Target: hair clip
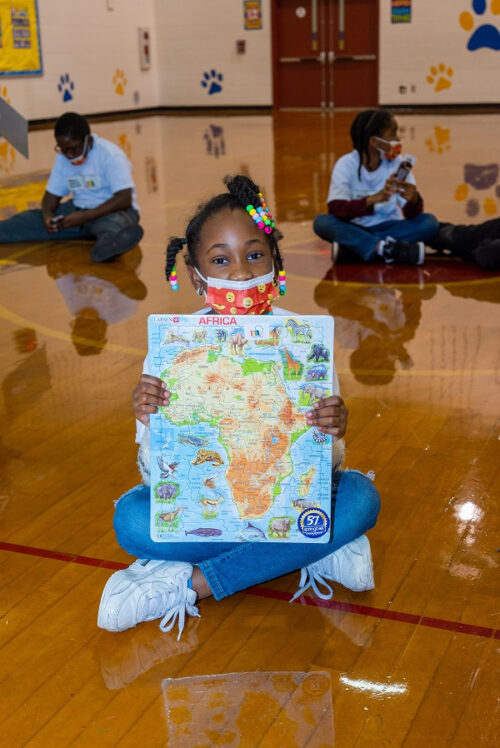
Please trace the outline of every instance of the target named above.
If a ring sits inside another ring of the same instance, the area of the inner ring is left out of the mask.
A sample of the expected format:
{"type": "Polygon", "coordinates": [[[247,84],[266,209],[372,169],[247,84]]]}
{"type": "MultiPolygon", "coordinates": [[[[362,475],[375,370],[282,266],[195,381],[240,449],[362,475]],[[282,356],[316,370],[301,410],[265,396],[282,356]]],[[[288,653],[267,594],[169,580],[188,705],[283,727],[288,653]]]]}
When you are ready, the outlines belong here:
{"type": "Polygon", "coordinates": [[[280,270],[279,273],[279,295],[283,297],[286,293],[286,275],[284,270],[280,270]]]}
{"type": "Polygon", "coordinates": [[[262,193],[258,193],[258,197],[260,201],[260,205],[256,208],[251,204],[246,205],[246,210],[255,222],[258,228],[265,231],[266,234],[270,234],[275,225],[273,218],[266,204],[262,193]]]}
{"type": "Polygon", "coordinates": [[[179,289],[177,277],[176,267],[174,266],[171,271],[169,277],[169,281],[171,285],[172,290],[175,291],[179,289]]]}

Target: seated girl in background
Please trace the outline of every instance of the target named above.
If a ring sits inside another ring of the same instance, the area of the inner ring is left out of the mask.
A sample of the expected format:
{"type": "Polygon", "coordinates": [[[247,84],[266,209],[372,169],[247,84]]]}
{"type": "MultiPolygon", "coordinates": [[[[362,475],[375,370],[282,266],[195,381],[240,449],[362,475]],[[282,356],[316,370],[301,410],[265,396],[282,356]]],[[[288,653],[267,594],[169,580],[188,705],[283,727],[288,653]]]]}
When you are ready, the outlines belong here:
{"type": "MultiPolygon", "coordinates": [[[[333,437],[332,516],[335,511],[333,536],[329,542],[320,545],[291,543],[283,544],[256,542],[154,542],[150,535],[150,482],[149,415],[157,411],[158,406],[168,406],[171,396],[161,379],[148,375],[148,359],[133,395],[133,408],[137,423],[137,439],[140,444],[138,462],[144,482],[128,492],[117,502],[114,523],[118,543],[129,553],[139,558],[131,566],[112,575],[104,588],[98,615],[98,626],[111,631],[122,631],[140,622],[161,618],[160,629],[170,631],[178,617],[180,637],[186,614],[199,615],[196,601],[211,595],[217,600],[302,567],[299,594],[311,587],[319,596],[329,599],[333,593],[327,581],[336,581],[353,590],[369,590],[374,586],[370,544],[364,533],[375,525],[379,509],[379,496],[371,481],[358,471],[341,471],[344,448],[342,439],[347,425],[347,409],[341,397],[332,395],[317,402],[305,416],[307,425],[333,437]],[[326,592],[319,591],[318,582],[325,585],[326,592]]],[[[246,176],[225,179],[229,192],[216,196],[200,207],[187,226],[185,238],[171,238],[167,248],[166,278],[176,287],[175,263],[177,255],[186,245],[187,253],[184,257],[191,282],[199,296],[205,295],[207,307],[198,314],[212,314],[214,304],[220,310],[220,281],[224,282],[223,294],[233,296],[231,313],[293,314],[269,304],[278,294],[278,277],[284,293],[285,277],[278,242],[282,235],[274,227],[269,234],[260,229],[246,210],[247,205],[260,206],[262,199],[258,187],[246,176]],[[251,296],[254,306],[246,307],[251,296]]]]}
{"type": "Polygon", "coordinates": [[[403,160],[397,122],[389,112],[382,110],[366,110],[357,115],[351,125],[350,134],[354,150],[338,159],[333,169],[327,201],[329,213],[316,216],[313,226],[315,232],[322,238],[332,243],[332,258],[334,263],[342,249],[354,251],[362,260],[369,262],[379,257],[388,263],[419,265],[424,261],[425,245],[437,232],[439,223],[434,216],[423,212],[423,199],[416,187],[415,179],[411,170],[405,179],[396,179],[396,173],[403,160]]]}

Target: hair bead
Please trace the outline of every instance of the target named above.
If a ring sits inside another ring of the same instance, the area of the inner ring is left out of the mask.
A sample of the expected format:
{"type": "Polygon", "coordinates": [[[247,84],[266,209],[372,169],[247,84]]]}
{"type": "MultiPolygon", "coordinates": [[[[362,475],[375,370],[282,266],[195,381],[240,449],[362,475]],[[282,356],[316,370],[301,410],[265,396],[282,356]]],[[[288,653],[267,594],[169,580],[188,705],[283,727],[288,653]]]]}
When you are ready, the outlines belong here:
{"type": "Polygon", "coordinates": [[[175,291],[179,289],[177,277],[176,267],[174,266],[170,274],[169,279],[171,286],[172,290],[175,291]]]}
{"type": "Polygon", "coordinates": [[[280,296],[284,296],[286,293],[286,274],[284,270],[280,270],[279,273],[279,292],[280,296]]]}
{"type": "Polygon", "coordinates": [[[275,224],[266,203],[265,203],[263,194],[260,191],[257,195],[260,201],[260,205],[256,206],[250,204],[246,205],[246,209],[260,230],[264,230],[266,234],[271,234],[275,224]]]}

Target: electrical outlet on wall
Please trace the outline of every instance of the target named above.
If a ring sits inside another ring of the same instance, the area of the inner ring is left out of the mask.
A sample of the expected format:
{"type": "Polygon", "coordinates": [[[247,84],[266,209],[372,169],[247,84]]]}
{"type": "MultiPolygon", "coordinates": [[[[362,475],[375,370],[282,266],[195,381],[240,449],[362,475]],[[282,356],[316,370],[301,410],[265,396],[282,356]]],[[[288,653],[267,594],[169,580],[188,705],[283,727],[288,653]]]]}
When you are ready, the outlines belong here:
{"type": "Polygon", "coordinates": [[[402,94],[406,94],[407,92],[407,86],[403,85],[400,85],[399,88],[399,93],[402,94]]]}
{"type": "Polygon", "coordinates": [[[413,84],[410,89],[412,93],[415,93],[417,89],[416,85],[414,84],[413,84]]]}

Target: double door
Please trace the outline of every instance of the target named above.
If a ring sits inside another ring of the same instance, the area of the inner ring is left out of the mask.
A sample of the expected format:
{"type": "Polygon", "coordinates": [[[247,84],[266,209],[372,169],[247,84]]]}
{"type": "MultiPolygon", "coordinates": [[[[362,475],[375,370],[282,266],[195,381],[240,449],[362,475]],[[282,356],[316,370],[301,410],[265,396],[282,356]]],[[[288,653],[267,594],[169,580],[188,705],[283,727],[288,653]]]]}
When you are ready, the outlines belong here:
{"type": "Polygon", "coordinates": [[[273,67],[274,105],[279,108],[317,108],[330,109],[342,107],[369,107],[378,104],[378,0],[273,0],[272,13],[273,35],[273,67]]]}

